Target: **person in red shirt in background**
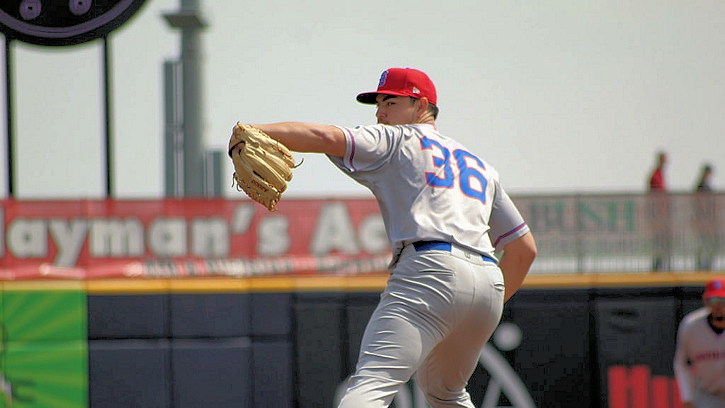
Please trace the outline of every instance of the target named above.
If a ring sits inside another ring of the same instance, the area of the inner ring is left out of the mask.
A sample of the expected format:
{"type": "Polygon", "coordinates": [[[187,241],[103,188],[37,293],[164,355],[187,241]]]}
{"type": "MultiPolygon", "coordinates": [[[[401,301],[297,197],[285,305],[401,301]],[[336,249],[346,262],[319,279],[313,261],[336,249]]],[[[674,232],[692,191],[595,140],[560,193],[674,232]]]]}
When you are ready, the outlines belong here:
{"type": "Polygon", "coordinates": [[[665,271],[670,270],[670,260],[672,241],[671,237],[670,212],[668,198],[666,195],[667,189],[664,172],[668,159],[666,152],[659,151],[657,155],[657,165],[650,177],[649,182],[649,191],[650,195],[649,206],[649,212],[652,235],[652,251],[653,255],[652,266],[652,270],[657,271],[665,271]]]}
{"type": "Polygon", "coordinates": [[[657,165],[655,169],[650,176],[649,187],[649,192],[664,192],[667,190],[664,175],[664,168],[667,162],[667,154],[664,152],[659,152],[657,158],[657,165]]]}

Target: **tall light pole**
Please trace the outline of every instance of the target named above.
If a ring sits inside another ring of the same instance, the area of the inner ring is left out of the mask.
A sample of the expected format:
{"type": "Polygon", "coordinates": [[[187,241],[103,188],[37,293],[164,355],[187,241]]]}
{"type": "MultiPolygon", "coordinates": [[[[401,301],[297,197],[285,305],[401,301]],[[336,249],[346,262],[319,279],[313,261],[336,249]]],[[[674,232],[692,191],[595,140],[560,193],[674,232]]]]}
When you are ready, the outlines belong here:
{"type": "Polygon", "coordinates": [[[170,183],[183,186],[183,192],[175,191],[173,195],[189,197],[205,197],[205,167],[204,163],[205,151],[203,143],[203,120],[202,45],[200,33],[207,25],[202,16],[199,7],[198,0],[181,0],[181,10],[163,15],[170,27],[181,29],[180,87],[176,87],[183,95],[179,98],[172,98],[181,102],[180,115],[181,137],[175,137],[174,146],[166,146],[166,161],[183,159],[183,165],[172,166],[177,169],[183,169],[183,174],[169,175],[167,169],[167,195],[169,195],[170,183]],[[178,143],[183,143],[182,149],[183,155],[176,154],[173,159],[169,155],[180,150],[178,143]],[[171,182],[168,177],[177,178],[183,176],[182,182],[171,182]]]}

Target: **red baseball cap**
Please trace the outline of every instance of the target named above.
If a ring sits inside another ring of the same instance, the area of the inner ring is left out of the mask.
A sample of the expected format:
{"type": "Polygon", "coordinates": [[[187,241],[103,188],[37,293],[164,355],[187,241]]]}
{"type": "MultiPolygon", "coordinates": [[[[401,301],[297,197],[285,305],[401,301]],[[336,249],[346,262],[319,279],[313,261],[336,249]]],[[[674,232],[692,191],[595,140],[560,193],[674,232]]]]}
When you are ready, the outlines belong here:
{"type": "Polygon", "coordinates": [[[362,103],[367,104],[375,104],[377,95],[380,94],[398,96],[407,96],[419,99],[425,96],[431,104],[437,105],[437,96],[435,86],[428,76],[423,72],[419,70],[411,68],[389,68],[381,74],[377,90],[357,95],[357,100],[362,103]]]}
{"type": "Polygon", "coordinates": [[[704,299],[715,297],[725,297],[725,279],[721,278],[717,278],[719,279],[714,279],[708,282],[706,285],[705,291],[703,295],[704,299]]]}

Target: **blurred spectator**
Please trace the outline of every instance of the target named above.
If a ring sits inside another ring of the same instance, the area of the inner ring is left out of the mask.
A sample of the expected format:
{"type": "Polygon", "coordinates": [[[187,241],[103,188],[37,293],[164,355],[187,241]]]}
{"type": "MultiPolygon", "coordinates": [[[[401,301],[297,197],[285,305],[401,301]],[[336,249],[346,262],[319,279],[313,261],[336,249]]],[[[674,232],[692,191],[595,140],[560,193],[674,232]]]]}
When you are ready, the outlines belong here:
{"type": "Polygon", "coordinates": [[[664,175],[664,169],[668,158],[666,152],[659,152],[657,156],[657,164],[654,170],[651,174],[649,181],[649,192],[664,192],[667,190],[666,185],[666,181],[664,175]]]}
{"type": "Polygon", "coordinates": [[[706,164],[702,166],[701,173],[698,184],[695,189],[696,192],[712,192],[711,181],[713,173],[713,169],[710,164],[706,164]]]}
{"type": "Polygon", "coordinates": [[[648,201],[649,209],[649,221],[652,231],[652,249],[653,257],[652,270],[661,271],[670,269],[670,259],[672,243],[671,235],[670,214],[669,204],[667,194],[667,186],[664,172],[668,159],[666,152],[660,151],[657,155],[657,163],[655,168],[649,178],[649,189],[650,197],[648,201]]]}
{"type": "Polygon", "coordinates": [[[713,173],[712,165],[706,164],[702,166],[699,178],[694,190],[694,205],[693,212],[694,224],[698,237],[696,257],[696,270],[711,270],[714,256],[718,246],[717,239],[717,212],[715,206],[715,198],[712,194],[712,190],[711,181],[713,173]]]}

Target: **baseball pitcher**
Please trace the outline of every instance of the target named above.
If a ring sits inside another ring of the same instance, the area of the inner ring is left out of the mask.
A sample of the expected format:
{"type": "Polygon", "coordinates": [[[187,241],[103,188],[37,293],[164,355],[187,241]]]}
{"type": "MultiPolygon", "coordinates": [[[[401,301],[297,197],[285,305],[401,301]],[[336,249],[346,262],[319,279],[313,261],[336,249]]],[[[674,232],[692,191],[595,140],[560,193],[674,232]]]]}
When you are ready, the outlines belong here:
{"type": "MultiPolygon", "coordinates": [[[[399,389],[414,375],[429,404],[434,407],[474,407],[465,387],[477,364],[479,353],[499,323],[504,304],[519,288],[536,256],[536,246],[531,232],[516,207],[503,188],[496,170],[466,147],[440,132],[435,122],[439,111],[435,86],[424,72],[409,68],[390,68],[382,73],[376,91],[358,94],[357,101],[376,106],[377,125],[348,127],[291,122],[243,125],[242,130],[254,127],[292,151],[325,153],[339,169],[369,189],[377,199],[393,253],[389,268],[390,278],[364,333],[357,364],[339,408],[388,407],[399,389]],[[500,260],[493,254],[496,248],[504,249],[500,260]]],[[[243,155],[244,145],[234,135],[230,145],[230,157],[243,155]]],[[[250,197],[261,195],[252,191],[250,197]]]]}

